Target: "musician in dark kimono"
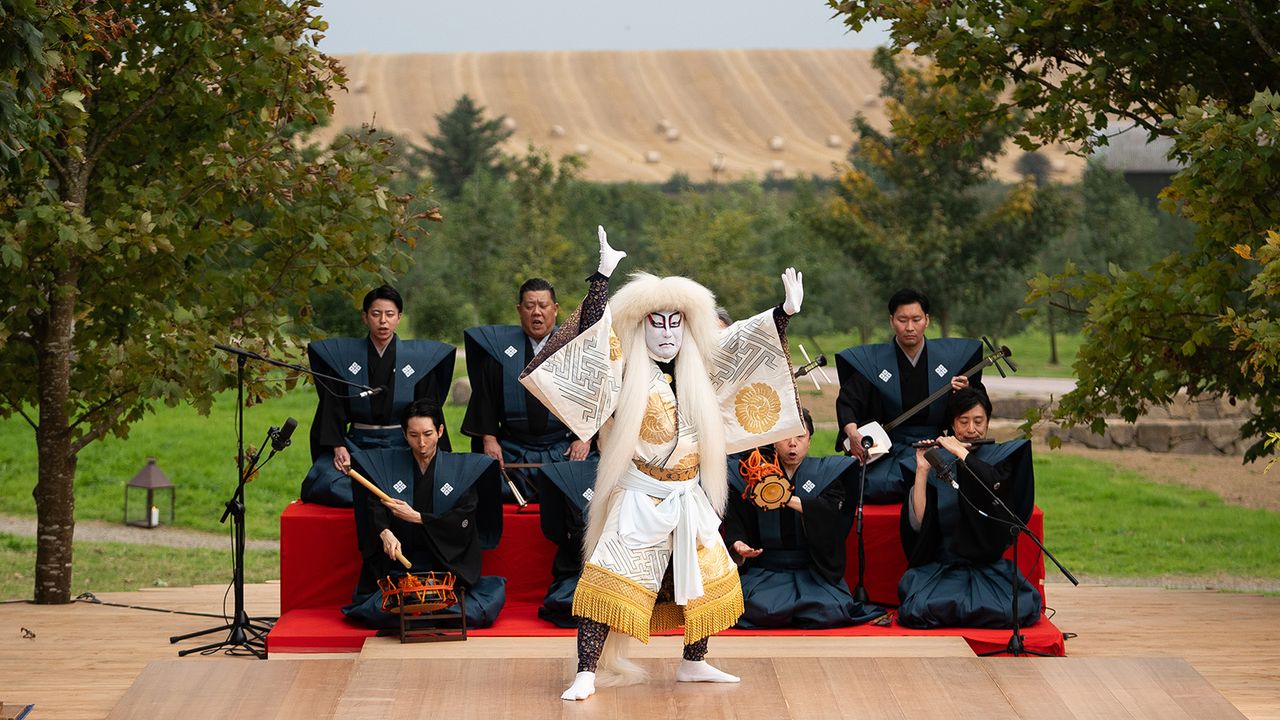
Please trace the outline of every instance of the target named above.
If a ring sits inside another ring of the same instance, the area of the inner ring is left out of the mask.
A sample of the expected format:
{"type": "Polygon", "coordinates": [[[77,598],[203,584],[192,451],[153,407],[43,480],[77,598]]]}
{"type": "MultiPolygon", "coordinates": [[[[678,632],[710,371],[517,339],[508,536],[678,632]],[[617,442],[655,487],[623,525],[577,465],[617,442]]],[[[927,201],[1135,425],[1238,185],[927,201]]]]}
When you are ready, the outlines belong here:
{"type": "MultiPolygon", "coordinates": [[[[310,435],[313,464],[302,484],[301,497],[304,501],[339,507],[352,506],[351,480],[345,474],[351,466],[350,453],[357,448],[405,447],[399,417],[404,408],[416,399],[428,399],[443,406],[452,381],[456,349],[452,346],[428,340],[400,340],[395,331],[403,316],[403,301],[398,292],[386,284],[365,294],[361,319],[370,331],[366,338],[334,338],[311,343],[308,347],[309,362],[315,372],[377,389],[376,393],[362,397],[360,391],[340,381],[316,378],[319,399],[310,435]]],[[[441,448],[450,449],[448,436],[441,438],[441,448]]]]}
{"type": "Polygon", "coordinates": [[[505,578],[481,575],[481,549],[495,543],[501,528],[501,509],[498,503],[481,503],[482,496],[497,497],[499,481],[496,463],[486,456],[467,453],[455,455],[438,448],[445,427],[440,407],[426,400],[412,403],[403,411],[403,431],[408,448],[358,450],[352,454],[357,471],[391,497],[390,501],[380,500],[362,485],[355,484],[355,514],[357,538],[364,563],[351,603],[342,610],[350,619],[378,629],[397,626],[397,616],[381,610],[382,594],[376,583],[379,578],[403,575],[406,569],[395,560],[400,552],[412,563],[411,572],[452,572],[456,577],[455,590],[463,597],[468,628],[492,626],[505,601],[505,578]]]}
{"type": "Polygon", "coordinates": [[[897,621],[904,626],[918,628],[955,627],[1012,628],[1013,582],[1017,578],[1019,626],[1028,626],[1040,620],[1042,596],[1003,554],[1017,538],[1004,511],[992,497],[997,495],[1025,524],[1034,507],[1034,481],[1030,444],[1023,439],[997,444],[974,444],[985,438],[991,405],[984,391],[972,387],[952,394],[946,407],[950,433],[935,440],[950,468],[944,480],[924,459],[925,448],[918,448],[913,487],[901,515],[901,537],[909,568],[899,583],[900,606],[897,621]]]}
{"type": "Polygon", "coordinates": [[[594,485],[599,458],[593,455],[583,462],[567,461],[545,465],[539,478],[540,510],[540,523],[543,535],[557,546],[551,568],[552,580],[538,613],[539,617],[560,627],[577,628],[578,622],[572,613],[573,596],[583,569],[582,547],[586,529],[585,518],[588,504],[594,495],[594,485]]]}
{"type": "Polygon", "coordinates": [[[794,491],[784,507],[767,511],[743,497],[746,486],[739,461],[731,457],[729,478],[731,489],[723,527],[725,540],[739,568],[746,610],[736,626],[743,628],[793,627],[808,628],[833,628],[863,623],[885,614],[883,609],[855,601],[844,578],[846,566],[846,541],[850,528],[845,486],[856,486],[858,465],[852,458],[840,456],[817,458],[807,457],[814,426],[808,409],[801,410],[806,432],[773,444],[778,470],[791,482],[794,491]]]}
{"type": "MultiPolygon", "coordinates": [[[[519,383],[520,374],[528,363],[543,347],[555,328],[558,310],[554,287],[542,278],[532,278],[521,285],[517,307],[521,325],[494,325],[469,328],[464,333],[467,367],[472,393],[462,425],[462,432],[472,438],[472,451],[487,454],[504,466],[508,463],[549,463],[567,460],[576,461],[585,459],[591,450],[591,442],[576,439],[564,424],[519,383]]],[[[538,499],[537,474],[509,468],[507,474],[527,500],[534,502],[538,499]]],[[[503,492],[510,492],[504,483],[503,492]]]]}
{"type": "MultiPolygon", "coordinates": [[[[902,288],[891,297],[888,304],[890,324],[895,334],[893,342],[852,347],[837,354],[837,366],[841,388],[837,401],[837,419],[842,429],[837,441],[837,450],[845,450],[860,460],[867,460],[859,427],[873,421],[884,425],[947,385],[954,391],[973,385],[981,388],[981,371],[974,374],[972,381],[962,374],[982,360],[981,346],[978,340],[951,338],[925,339],[925,331],[930,323],[928,297],[916,290],[902,288]]],[[[909,488],[914,466],[913,442],[937,436],[943,430],[946,396],[944,395],[888,431],[892,446],[888,455],[873,459],[868,466],[866,480],[866,501],[873,503],[901,502],[909,488]],[[905,478],[899,470],[904,464],[908,471],[905,478]]]]}

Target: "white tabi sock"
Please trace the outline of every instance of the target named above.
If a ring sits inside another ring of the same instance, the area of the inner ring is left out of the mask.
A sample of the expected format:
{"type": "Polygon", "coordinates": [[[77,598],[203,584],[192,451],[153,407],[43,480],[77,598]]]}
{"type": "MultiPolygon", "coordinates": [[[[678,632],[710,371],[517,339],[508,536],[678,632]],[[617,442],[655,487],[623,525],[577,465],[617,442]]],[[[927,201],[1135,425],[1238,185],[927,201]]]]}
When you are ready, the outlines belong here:
{"type": "Polygon", "coordinates": [[[585,671],[578,672],[572,684],[561,696],[561,700],[574,701],[585,700],[595,692],[595,681],[596,673],[592,672],[585,671]]]}
{"type": "Polygon", "coordinates": [[[683,660],[677,670],[676,677],[678,682],[704,682],[735,683],[740,682],[740,678],[722,671],[708,664],[705,660],[697,661],[683,660]]]}

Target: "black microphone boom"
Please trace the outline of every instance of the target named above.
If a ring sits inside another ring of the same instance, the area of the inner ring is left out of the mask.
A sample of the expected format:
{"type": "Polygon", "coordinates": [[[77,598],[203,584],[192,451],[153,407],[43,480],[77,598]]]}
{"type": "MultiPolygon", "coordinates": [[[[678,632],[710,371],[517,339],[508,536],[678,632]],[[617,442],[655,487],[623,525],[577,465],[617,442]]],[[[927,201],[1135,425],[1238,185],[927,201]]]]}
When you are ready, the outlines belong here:
{"type": "Polygon", "coordinates": [[[297,420],[289,416],[283,426],[277,431],[272,434],[272,448],[274,452],[281,452],[291,444],[291,437],[297,426],[297,420]]]}
{"type": "Polygon", "coordinates": [[[944,481],[955,482],[952,477],[952,469],[943,456],[943,451],[936,447],[924,452],[925,459],[944,481]]]}
{"type": "Polygon", "coordinates": [[[798,378],[806,375],[816,368],[826,366],[827,364],[827,360],[825,355],[819,355],[816,359],[796,369],[792,376],[798,378]]]}

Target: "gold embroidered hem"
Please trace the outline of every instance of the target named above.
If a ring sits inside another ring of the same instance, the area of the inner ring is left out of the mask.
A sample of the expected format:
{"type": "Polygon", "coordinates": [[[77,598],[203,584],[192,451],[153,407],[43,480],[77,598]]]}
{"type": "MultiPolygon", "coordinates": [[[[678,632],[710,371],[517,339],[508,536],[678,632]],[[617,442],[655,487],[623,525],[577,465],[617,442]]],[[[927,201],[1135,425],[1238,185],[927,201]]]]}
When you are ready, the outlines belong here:
{"type": "Polygon", "coordinates": [[[572,610],[573,615],[588,618],[607,625],[612,629],[634,637],[644,643],[649,643],[651,615],[656,601],[656,593],[631,580],[588,562],[585,566],[574,595],[572,610]]]}
{"type": "Polygon", "coordinates": [[[690,601],[684,609],[684,643],[689,644],[718,633],[734,625],[744,612],[744,601],[740,580],[735,566],[730,562],[725,573],[711,578],[704,567],[704,594],[690,601]]]}

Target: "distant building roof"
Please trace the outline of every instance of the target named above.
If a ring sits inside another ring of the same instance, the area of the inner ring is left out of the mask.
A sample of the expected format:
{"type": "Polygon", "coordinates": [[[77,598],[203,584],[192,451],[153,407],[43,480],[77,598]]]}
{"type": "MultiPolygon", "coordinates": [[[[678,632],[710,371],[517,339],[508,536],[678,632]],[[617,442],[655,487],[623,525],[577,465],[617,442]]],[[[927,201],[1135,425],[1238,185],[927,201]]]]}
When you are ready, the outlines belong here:
{"type": "Polygon", "coordinates": [[[1099,148],[1093,155],[1105,168],[1126,173],[1174,173],[1182,168],[1179,164],[1167,158],[1174,144],[1171,138],[1162,136],[1149,141],[1146,131],[1132,126],[1123,126],[1111,125],[1105,130],[1108,140],[1108,144],[1099,148]]]}

